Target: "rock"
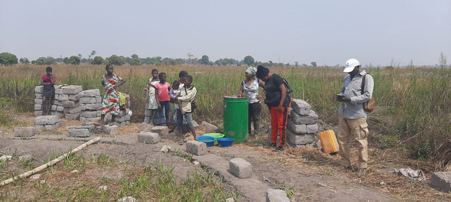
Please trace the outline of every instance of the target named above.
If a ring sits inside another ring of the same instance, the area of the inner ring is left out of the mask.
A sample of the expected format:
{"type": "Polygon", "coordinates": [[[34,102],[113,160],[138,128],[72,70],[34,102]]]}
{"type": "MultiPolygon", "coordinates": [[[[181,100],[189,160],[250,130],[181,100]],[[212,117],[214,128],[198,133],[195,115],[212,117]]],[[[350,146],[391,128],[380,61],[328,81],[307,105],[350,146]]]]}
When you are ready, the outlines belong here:
{"type": "Polygon", "coordinates": [[[165,145],[161,148],[160,152],[166,153],[170,151],[170,149],[165,145]]]}
{"type": "Polygon", "coordinates": [[[38,98],[34,99],[35,106],[37,104],[41,104],[42,106],[42,99],[36,99],[38,98]]]}
{"type": "Polygon", "coordinates": [[[64,110],[65,108],[61,106],[57,106],[57,109],[55,109],[59,112],[64,112],[64,110]]]}
{"type": "Polygon", "coordinates": [[[214,132],[219,129],[218,128],[218,127],[214,125],[204,121],[200,124],[200,127],[204,129],[207,132],[214,132]]]}
{"type": "Polygon", "coordinates": [[[151,130],[151,132],[157,133],[162,136],[167,136],[169,134],[169,130],[167,126],[154,126],[151,130]]]}
{"type": "Polygon", "coordinates": [[[314,134],[309,134],[297,135],[290,130],[287,130],[287,138],[290,143],[294,145],[304,145],[313,143],[315,136],[314,134]]]}
{"type": "Polygon", "coordinates": [[[100,92],[99,89],[90,89],[92,90],[88,90],[82,91],[78,93],[78,97],[98,97],[100,96],[100,92]]]}
{"type": "Polygon", "coordinates": [[[96,118],[97,116],[97,111],[84,111],[80,113],[80,117],[89,118],[96,118]]]}
{"type": "Polygon", "coordinates": [[[34,114],[36,116],[42,116],[42,111],[35,111],[34,114]]]}
{"type": "Polygon", "coordinates": [[[41,179],[40,184],[45,184],[46,182],[46,180],[42,180],[41,179]]]}
{"type": "Polygon", "coordinates": [[[308,125],[306,126],[307,130],[307,133],[318,133],[318,124],[311,124],[313,125],[308,125]]]}
{"type": "Polygon", "coordinates": [[[150,132],[142,132],[137,134],[138,138],[138,142],[150,144],[158,143],[159,141],[159,134],[150,132]]]}
{"type": "Polygon", "coordinates": [[[70,95],[69,93],[68,98],[68,100],[71,101],[79,101],[79,97],[76,95],[70,95]]]}
{"type": "Polygon", "coordinates": [[[59,95],[57,101],[58,99],[61,103],[62,102],[70,100],[68,99],[68,95],[64,94],[61,94],[59,95]]]}
{"type": "Polygon", "coordinates": [[[229,166],[230,172],[234,174],[237,177],[242,179],[246,178],[250,178],[252,175],[252,165],[248,162],[242,158],[234,158],[229,161],[229,166]]]}
{"type": "Polygon", "coordinates": [[[74,114],[65,114],[65,118],[71,120],[78,120],[80,117],[80,113],[76,113],[74,114]]]}
{"type": "Polygon", "coordinates": [[[43,86],[36,86],[34,90],[36,94],[37,93],[42,94],[43,88],[43,86]]]}
{"type": "MultiPolygon", "coordinates": [[[[195,128],[199,127],[199,124],[194,120],[192,120],[193,127],[195,128]]],[[[183,124],[186,125],[187,127],[187,124],[183,124]]]]}
{"type": "Polygon", "coordinates": [[[266,193],[266,202],[290,202],[290,200],[287,196],[285,191],[276,189],[268,189],[266,193]]]}
{"type": "Polygon", "coordinates": [[[75,137],[84,138],[89,137],[91,136],[90,131],[88,128],[76,127],[69,127],[68,133],[68,137],[75,137]]]}
{"type": "Polygon", "coordinates": [[[31,179],[35,180],[40,179],[41,175],[42,174],[35,174],[31,176],[30,179],[31,179]]]}
{"type": "Polygon", "coordinates": [[[40,93],[35,93],[35,98],[42,99],[42,94],[40,93]]]}
{"type": "Polygon", "coordinates": [[[37,111],[43,110],[42,109],[42,104],[35,104],[34,106],[34,110],[37,111]]]}
{"type": "Polygon", "coordinates": [[[288,121],[288,129],[292,131],[293,133],[298,134],[305,134],[307,133],[307,129],[306,125],[303,124],[297,125],[290,119],[288,121]]]}
{"type": "Polygon", "coordinates": [[[144,123],[142,123],[141,125],[140,123],[139,132],[151,132],[151,131],[154,126],[150,124],[144,123]]]}
{"type": "Polygon", "coordinates": [[[106,191],[107,190],[107,186],[100,186],[98,189],[98,191],[106,191]]]}
{"type": "Polygon", "coordinates": [[[233,197],[226,199],[226,202],[234,202],[234,201],[233,197]]]}
{"type": "MultiPolygon", "coordinates": [[[[80,105],[77,101],[77,103],[74,101],[64,101],[61,103],[61,107],[62,106],[66,108],[75,108],[80,106],[80,105]]],[[[77,113],[80,111],[76,112],[77,113]]]]}
{"type": "Polygon", "coordinates": [[[138,201],[134,198],[130,196],[126,196],[128,197],[125,197],[121,199],[118,200],[118,202],[136,202],[138,201]]]}
{"type": "Polygon", "coordinates": [[[8,161],[12,159],[12,156],[8,155],[4,155],[0,157],[0,161],[8,161]]]}
{"type": "Polygon", "coordinates": [[[33,156],[31,155],[26,154],[28,155],[23,155],[19,157],[19,161],[21,162],[25,162],[32,161],[33,160],[33,156]]]}
{"type": "Polygon", "coordinates": [[[186,152],[199,156],[204,155],[206,154],[208,150],[207,149],[206,143],[197,141],[188,141],[186,144],[186,152]]]}
{"type": "Polygon", "coordinates": [[[79,99],[79,103],[82,104],[97,104],[101,102],[97,102],[96,98],[87,97],[83,97],[79,99]]]}
{"type": "Polygon", "coordinates": [[[195,166],[199,166],[201,164],[197,161],[193,161],[193,163],[195,166]]]}
{"type": "Polygon", "coordinates": [[[104,127],[103,125],[103,132],[104,132],[110,135],[117,135],[118,133],[118,126],[114,125],[114,126],[105,125],[104,127]]]}
{"type": "Polygon", "coordinates": [[[103,104],[83,104],[85,105],[81,105],[81,110],[85,111],[87,110],[92,111],[96,111],[101,109],[102,105],[103,104]]]}
{"type": "Polygon", "coordinates": [[[451,192],[451,172],[436,172],[432,175],[431,182],[432,187],[436,188],[444,192],[451,192]]]}
{"type": "Polygon", "coordinates": [[[72,170],[71,173],[78,173],[78,170],[72,170]]]}
{"type": "Polygon", "coordinates": [[[51,125],[55,124],[59,121],[58,116],[54,115],[49,115],[51,116],[40,116],[35,118],[35,124],[38,125],[51,125]]]}
{"type": "Polygon", "coordinates": [[[82,91],[82,86],[80,85],[71,85],[69,86],[63,86],[62,89],[62,93],[65,94],[75,95],[82,91]]]}
{"type": "Polygon", "coordinates": [[[300,115],[309,115],[310,113],[311,106],[306,102],[303,100],[298,99],[294,99],[293,101],[292,99],[291,106],[292,110],[294,110],[294,112],[300,115]]]}
{"type": "Polygon", "coordinates": [[[35,135],[36,133],[36,127],[18,127],[14,128],[14,131],[15,137],[30,137],[35,135]]]}
{"type": "Polygon", "coordinates": [[[58,128],[58,123],[57,123],[53,125],[46,125],[44,126],[44,130],[54,130],[58,128]]]}

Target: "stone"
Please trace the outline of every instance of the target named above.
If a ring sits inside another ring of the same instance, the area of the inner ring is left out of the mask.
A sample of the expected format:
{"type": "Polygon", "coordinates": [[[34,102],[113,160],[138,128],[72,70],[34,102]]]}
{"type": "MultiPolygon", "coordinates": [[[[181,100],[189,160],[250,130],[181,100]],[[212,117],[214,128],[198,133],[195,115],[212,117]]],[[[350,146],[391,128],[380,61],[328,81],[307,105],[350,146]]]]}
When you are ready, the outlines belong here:
{"type": "Polygon", "coordinates": [[[68,100],[71,101],[79,101],[79,97],[76,95],[68,95],[68,100]]]}
{"type": "Polygon", "coordinates": [[[290,202],[290,200],[287,196],[286,192],[284,190],[274,189],[268,189],[266,193],[266,202],[290,202]]]}
{"type": "Polygon", "coordinates": [[[68,133],[68,137],[75,137],[84,138],[89,137],[91,136],[90,131],[88,128],[73,127],[69,127],[68,133]]]}
{"type": "Polygon", "coordinates": [[[160,149],[160,152],[166,153],[170,151],[170,147],[169,147],[165,145],[160,149]]]}
{"type": "Polygon", "coordinates": [[[61,106],[62,106],[62,102],[61,102],[58,100],[54,100],[54,105],[61,106]]]}
{"type": "Polygon", "coordinates": [[[37,93],[42,94],[43,88],[43,86],[36,86],[34,90],[36,94],[37,93]]]}
{"type": "Polygon", "coordinates": [[[103,132],[104,132],[110,135],[117,135],[118,133],[118,126],[113,125],[115,126],[104,125],[106,126],[103,126],[103,132]]]}
{"type": "Polygon", "coordinates": [[[34,103],[37,104],[42,104],[42,99],[36,99],[38,98],[34,99],[34,103]]]}
{"type": "Polygon", "coordinates": [[[309,115],[311,107],[306,101],[299,99],[293,99],[291,103],[291,107],[294,111],[295,112],[300,115],[309,115]]]}
{"type": "Polygon", "coordinates": [[[67,123],[67,121],[65,120],[59,120],[58,125],[60,127],[65,127],[67,123]]]}
{"type": "Polygon", "coordinates": [[[25,154],[27,155],[23,155],[19,157],[19,161],[21,162],[25,162],[32,161],[34,159],[32,155],[31,155],[25,154]]]}
{"type": "Polygon", "coordinates": [[[129,196],[122,198],[117,201],[119,202],[136,202],[138,201],[134,198],[130,196],[129,196]]]}
{"type": "Polygon", "coordinates": [[[107,190],[107,186],[100,186],[98,189],[98,191],[106,191],[107,190]]]}
{"type": "Polygon", "coordinates": [[[207,132],[214,132],[219,129],[218,128],[218,127],[214,125],[204,121],[202,121],[202,124],[201,122],[200,127],[204,129],[206,133],[207,132]]]}
{"type": "Polygon", "coordinates": [[[80,122],[99,122],[101,118],[99,117],[93,118],[89,118],[81,117],[80,115],[80,122]]]}
{"type": "Polygon", "coordinates": [[[55,85],[56,89],[55,90],[55,94],[63,94],[62,89],[61,88],[57,88],[55,85]]]}
{"type": "Polygon", "coordinates": [[[199,166],[201,164],[197,161],[193,161],[193,163],[195,166],[199,166]]]}
{"type": "Polygon", "coordinates": [[[151,130],[151,132],[157,133],[161,136],[167,136],[169,134],[169,130],[167,126],[154,126],[151,130]]]}
{"type": "Polygon", "coordinates": [[[80,117],[91,118],[96,118],[97,116],[97,112],[95,111],[84,111],[80,113],[80,117]]]}
{"type": "Polygon", "coordinates": [[[66,108],[74,108],[79,106],[80,105],[77,101],[77,103],[74,101],[63,101],[62,103],[61,101],[61,106],[65,107],[66,108]]]}
{"type": "Polygon", "coordinates": [[[137,134],[138,140],[138,142],[149,144],[159,143],[159,135],[157,133],[147,132],[142,132],[137,134]]]}
{"type": "Polygon", "coordinates": [[[314,119],[318,119],[319,118],[315,111],[311,110],[310,109],[309,117],[314,119]]]}
{"type": "Polygon", "coordinates": [[[318,133],[319,127],[318,129],[318,124],[311,124],[313,125],[308,125],[306,126],[307,130],[307,133],[318,133]]]}
{"type": "Polygon", "coordinates": [[[35,111],[34,114],[36,116],[42,116],[42,111],[35,111]]]}
{"type": "Polygon", "coordinates": [[[41,175],[42,174],[35,174],[31,176],[30,179],[31,179],[35,180],[40,179],[41,175]]]}
{"type": "Polygon", "coordinates": [[[52,105],[51,107],[51,111],[56,111],[57,107],[57,105],[52,105]]]}
{"type": "Polygon", "coordinates": [[[96,99],[96,98],[87,97],[83,97],[79,99],[79,103],[82,104],[97,104],[101,102],[97,102],[96,99]]]}
{"type": "Polygon", "coordinates": [[[150,109],[146,109],[145,112],[145,116],[150,116],[151,114],[151,110],[150,109]]]}
{"type": "Polygon", "coordinates": [[[451,172],[434,172],[431,178],[431,186],[440,190],[444,192],[446,192],[450,193],[451,191],[451,172]]]}
{"type": "Polygon", "coordinates": [[[66,86],[62,87],[62,93],[64,94],[68,94],[75,95],[82,91],[82,86],[78,85],[69,85],[71,86],[66,86]]]}
{"type": "Polygon", "coordinates": [[[96,98],[96,103],[101,103],[102,102],[102,98],[100,97],[96,97],[95,100],[96,98]]]}
{"type": "Polygon", "coordinates": [[[147,132],[151,132],[151,131],[154,126],[151,124],[143,123],[141,124],[140,124],[139,128],[139,132],[144,132],[142,131],[147,132]]]}
{"type": "MultiPolygon", "coordinates": [[[[307,116],[303,116],[298,114],[293,111],[295,110],[291,110],[290,113],[290,118],[294,123],[299,125],[304,124],[313,124],[317,123],[318,119],[318,117],[315,113],[314,115],[316,115],[316,119],[315,117],[307,116]]],[[[311,109],[310,115],[312,111],[314,113],[311,109]]]]}
{"type": "Polygon", "coordinates": [[[71,173],[78,173],[80,171],[76,170],[72,170],[71,173]]]}
{"type": "Polygon", "coordinates": [[[237,177],[242,179],[246,178],[250,178],[252,175],[252,164],[248,162],[242,158],[234,158],[229,161],[229,166],[230,172],[236,176],[237,177]]]}
{"type": "Polygon", "coordinates": [[[42,99],[42,94],[40,93],[35,93],[35,98],[40,99],[42,99]]]}
{"type": "Polygon", "coordinates": [[[76,106],[78,107],[71,108],[67,108],[67,113],[72,114],[76,114],[81,112],[81,106],[76,106]]]}
{"type": "Polygon", "coordinates": [[[226,199],[226,202],[235,202],[233,198],[233,197],[226,199]]]}
{"type": "Polygon", "coordinates": [[[8,155],[4,155],[0,157],[0,161],[8,161],[12,159],[12,156],[8,155]]]}
{"type": "Polygon", "coordinates": [[[65,118],[71,120],[78,120],[80,118],[80,114],[78,113],[74,113],[76,114],[65,114],[65,118]]]}
{"type": "Polygon", "coordinates": [[[58,105],[56,110],[59,112],[64,112],[64,107],[60,106],[59,107],[58,105]]]}
{"type": "MultiPolygon", "coordinates": [[[[194,120],[192,120],[193,127],[195,128],[199,127],[199,124],[194,120]]],[[[183,124],[186,125],[187,127],[187,124],[183,124]]]]}
{"type": "Polygon", "coordinates": [[[34,110],[37,111],[43,110],[42,109],[42,104],[35,104],[34,106],[34,110]]]}
{"type": "Polygon", "coordinates": [[[199,156],[207,154],[207,148],[206,143],[197,141],[188,141],[186,144],[186,152],[199,156]]]}
{"type": "Polygon", "coordinates": [[[37,125],[35,126],[36,130],[45,130],[45,129],[44,125],[37,125]]]}
{"type": "Polygon", "coordinates": [[[288,130],[287,133],[287,138],[289,142],[293,145],[304,145],[313,143],[315,136],[314,134],[311,134],[297,135],[290,130],[288,130]]]}
{"type": "Polygon", "coordinates": [[[35,135],[36,133],[36,128],[34,127],[17,127],[13,129],[15,130],[14,131],[15,137],[30,137],[35,135]]]}
{"type": "Polygon", "coordinates": [[[68,95],[64,94],[60,94],[58,97],[58,100],[61,102],[68,101],[68,95]]]}
{"type": "Polygon", "coordinates": [[[52,115],[48,116],[40,116],[35,118],[35,124],[38,125],[52,125],[58,122],[59,121],[58,116],[52,115]]]}
{"type": "Polygon", "coordinates": [[[102,104],[86,104],[82,105],[82,106],[81,110],[86,111],[94,111],[101,110],[102,104]]]}
{"type": "Polygon", "coordinates": [[[41,179],[40,184],[45,184],[46,182],[46,180],[42,180],[41,179]]]}
{"type": "Polygon", "coordinates": [[[44,130],[54,130],[58,128],[58,124],[53,124],[55,125],[45,125],[44,130]]]}
{"type": "Polygon", "coordinates": [[[302,124],[298,125],[294,123],[290,118],[288,121],[288,129],[290,129],[293,133],[298,134],[305,134],[307,133],[307,129],[306,125],[302,124]]]}
{"type": "Polygon", "coordinates": [[[88,90],[82,91],[78,93],[78,97],[98,97],[100,96],[100,92],[99,89],[90,89],[92,90],[88,90]]]}

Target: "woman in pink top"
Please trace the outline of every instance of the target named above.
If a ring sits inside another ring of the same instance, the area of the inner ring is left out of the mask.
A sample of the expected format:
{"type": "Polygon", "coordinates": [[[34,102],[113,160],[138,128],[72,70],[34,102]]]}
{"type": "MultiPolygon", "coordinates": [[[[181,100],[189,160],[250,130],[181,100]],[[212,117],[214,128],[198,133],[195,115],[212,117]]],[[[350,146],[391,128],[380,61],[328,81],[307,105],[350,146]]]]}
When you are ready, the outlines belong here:
{"type": "Polygon", "coordinates": [[[42,115],[50,115],[51,107],[53,104],[55,96],[55,90],[54,86],[56,82],[56,80],[53,76],[52,71],[52,69],[49,65],[46,69],[46,74],[42,75],[41,78],[41,85],[43,85],[42,98],[42,115]]]}
{"type": "Polygon", "coordinates": [[[170,101],[170,94],[169,96],[170,85],[166,80],[166,73],[162,72],[159,75],[159,81],[160,82],[155,85],[158,90],[158,100],[160,104],[159,113],[159,124],[161,125],[169,123],[170,117],[169,119],[170,101]],[[164,116],[166,120],[166,122],[164,122],[163,117],[164,116]],[[164,110],[164,115],[163,112],[163,108],[164,110]]]}

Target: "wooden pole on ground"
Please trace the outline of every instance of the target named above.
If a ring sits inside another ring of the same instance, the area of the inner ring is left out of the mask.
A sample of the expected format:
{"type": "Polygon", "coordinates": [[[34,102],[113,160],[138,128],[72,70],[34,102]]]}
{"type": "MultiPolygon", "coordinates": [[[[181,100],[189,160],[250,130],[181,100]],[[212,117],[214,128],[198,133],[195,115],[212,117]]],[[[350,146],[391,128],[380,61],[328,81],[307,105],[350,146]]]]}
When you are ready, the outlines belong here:
{"type": "Polygon", "coordinates": [[[98,137],[85,143],[81,145],[69,152],[51,161],[32,170],[24,173],[18,176],[5,180],[0,183],[0,186],[2,186],[10,183],[16,180],[23,178],[25,178],[41,171],[48,167],[49,167],[57,163],[62,160],[67,156],[73,153],[77,152],[82,149],[90,145],[99,141],[100,139],[100,137],[98,137]]]}

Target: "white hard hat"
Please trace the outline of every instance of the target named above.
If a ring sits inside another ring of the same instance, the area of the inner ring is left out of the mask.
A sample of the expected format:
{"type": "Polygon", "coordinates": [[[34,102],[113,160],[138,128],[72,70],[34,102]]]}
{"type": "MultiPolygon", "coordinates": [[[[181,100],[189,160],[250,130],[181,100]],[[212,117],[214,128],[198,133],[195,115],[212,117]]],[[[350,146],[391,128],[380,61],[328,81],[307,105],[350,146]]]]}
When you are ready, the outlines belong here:
{"type": "Polygon", "coordinates": [[[345,69],[344,68],[343,72],[351,72],[353,71],[355,67],[360,65],[359,61],[356,59],[353,58],[348,60],[347,59],[345,69]]]}

